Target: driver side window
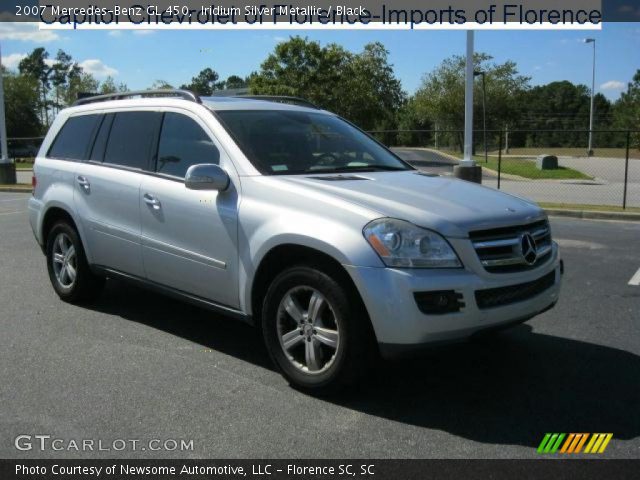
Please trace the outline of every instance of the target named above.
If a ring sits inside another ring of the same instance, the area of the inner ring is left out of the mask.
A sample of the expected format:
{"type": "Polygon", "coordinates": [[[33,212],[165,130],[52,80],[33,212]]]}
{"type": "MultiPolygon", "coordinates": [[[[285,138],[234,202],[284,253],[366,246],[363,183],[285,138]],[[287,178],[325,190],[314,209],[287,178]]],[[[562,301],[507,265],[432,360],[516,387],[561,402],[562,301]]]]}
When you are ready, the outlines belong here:
{"type": "Polygon", "coordinates": [[[184,178],[187,170],[191,165],[207,163],[219,164],[220,158],[220,153],[208,134],[192,119],[184,115],[168,111],[164,116],[158,148],[158,153],[155,172],[180,178],[184,178]]]}

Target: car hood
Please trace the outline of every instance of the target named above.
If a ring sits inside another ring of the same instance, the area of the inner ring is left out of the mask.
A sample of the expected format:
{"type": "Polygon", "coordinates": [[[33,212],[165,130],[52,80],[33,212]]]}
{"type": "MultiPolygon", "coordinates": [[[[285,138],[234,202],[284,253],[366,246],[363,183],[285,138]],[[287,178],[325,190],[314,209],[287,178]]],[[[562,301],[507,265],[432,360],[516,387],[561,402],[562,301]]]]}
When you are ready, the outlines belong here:
{"type": "Polygon", "coordinates": [[[468,236],[468,231],[527,223],[545,217],[543,210],[528,200],[473,183],[449,177],[430,176],[416,171],[384,172],[333,175],[279,176],[271,178],[281,182],[297,184],[313,191],[331,195],[373,211],[382,216],[406,220],[423,227],[433,229],[447,236],[463,238],[468,236]]]}

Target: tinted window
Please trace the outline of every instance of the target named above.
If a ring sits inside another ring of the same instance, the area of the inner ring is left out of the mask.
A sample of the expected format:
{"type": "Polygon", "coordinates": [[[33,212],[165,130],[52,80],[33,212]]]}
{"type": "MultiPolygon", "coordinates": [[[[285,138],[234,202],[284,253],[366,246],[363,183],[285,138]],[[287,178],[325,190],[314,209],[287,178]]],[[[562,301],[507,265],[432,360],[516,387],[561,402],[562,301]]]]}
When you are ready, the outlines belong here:
{"type": "Polygon", "coordinates": [[[113,114],[106,114],[100,126],[93,145],[91,153],[89,159],[93,161],[102,161],[104,155],[108,137],[111,126],[114,116],[113,114]]]}
{"type": "Polygon", "coordinates": [[[48,157],[60,159],[79,160],[85,159],[95,130],[102,117],[101,115],[84,115],[69,118],[61,129],[48,152],[48,157]]]}
{"type": "Polygon", "coordinates": [[[142,169],[147,168],[151,146],[155,144],[162,114],[155,112],[120,112],[115,114],[104,157],[104,162],[133,168],[142,169]]]}
{"type": "Polygon", "coordinates": [[[204,130],[192,119],[184,115],[169,112],[165,114],[159,143],[156,171],[160,173],[180,177],[184,177],[187,170],[191,165],[205,163],[219,163],[219,151],[204,130]]]}
{"type": "Polygon", "coordinates": [[[225,110],[217,112],[242,149],[252,162],[263,174],[290,174],[357,171],[382,171],[405,170],[412,168],[360,130],[336,116],[318,113],[282,110],[236,111],[225,110]]]}

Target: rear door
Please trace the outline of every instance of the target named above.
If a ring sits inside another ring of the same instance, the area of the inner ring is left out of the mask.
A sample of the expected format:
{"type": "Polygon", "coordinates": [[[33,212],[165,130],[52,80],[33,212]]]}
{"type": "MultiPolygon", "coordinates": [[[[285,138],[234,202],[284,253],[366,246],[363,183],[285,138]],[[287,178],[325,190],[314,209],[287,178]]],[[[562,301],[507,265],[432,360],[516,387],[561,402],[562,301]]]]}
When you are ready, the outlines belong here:
{"type": "Polygon", "coordinates": [[[238,220],[238,180],[228,157],[206,125],[198,116],[185,110],[165,111],[156,158],[156,175],[145,175],[140,188],[143,255],[145,270],[150,280],[223,305],[235,308],[239,306],[238,281],[237,224],[238,220]],[[225,192],[188,190],[184,184],[184,175],[191,165],[203,163],[220,164],[229,174],[232,180],[229,187],[225,192]]]}
{"type": "Polygon", "coordinates": [[[76,171],[76,192],[74,196],[76,207],[84,224],[91,247],[94,263],[139,277],[144,277],[141,248],[140,201],[140,186],[144,171],[149,168],[151,153],[157,140],[162,113],[150,111],[123,111],[104,114],[88,162],[78,164],[76,171]]]}

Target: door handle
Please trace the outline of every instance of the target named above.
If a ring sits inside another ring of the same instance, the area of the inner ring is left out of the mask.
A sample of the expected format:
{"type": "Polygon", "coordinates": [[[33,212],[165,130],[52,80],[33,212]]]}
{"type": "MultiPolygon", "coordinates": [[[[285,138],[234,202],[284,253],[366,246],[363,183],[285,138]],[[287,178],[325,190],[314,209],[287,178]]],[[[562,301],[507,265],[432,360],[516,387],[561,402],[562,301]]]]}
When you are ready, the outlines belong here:
{"type": "Polygon", "coordinates": [[[90,182],[84,176],[80,175],[81,176],[77,176],[77,181],[80,186],[81,187],[86,191],[88,192],[90,189],[90,182]]]}
{"type": "Polygon", "coordinates": [[[161,208],[161,204],[159,200],[151,194],[145,193],[143,197],[144,202],[149,205],[153,208],[157,210],[161,208]]]}

